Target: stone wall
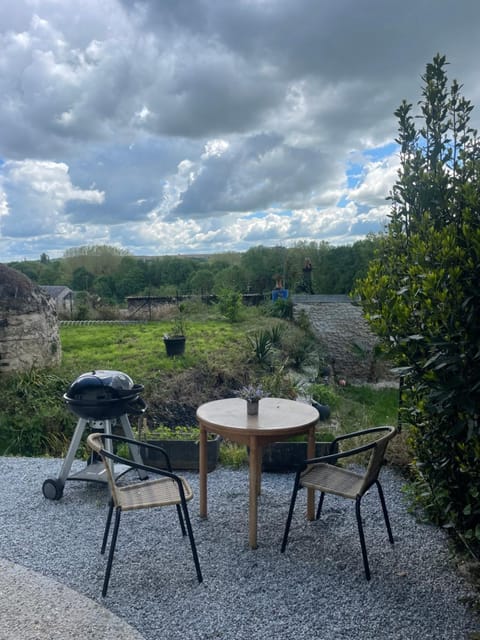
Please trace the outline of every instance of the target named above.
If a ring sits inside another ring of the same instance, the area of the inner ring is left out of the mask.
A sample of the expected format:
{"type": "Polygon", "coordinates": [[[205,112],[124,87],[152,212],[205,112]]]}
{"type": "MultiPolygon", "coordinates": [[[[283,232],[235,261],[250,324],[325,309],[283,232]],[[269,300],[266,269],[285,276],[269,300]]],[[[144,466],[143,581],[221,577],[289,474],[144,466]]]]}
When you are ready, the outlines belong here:
{"type": "Polygon", "coordinates": [[[60,363],[61,358],[61,347],[55,303],[50,297],[31,282],[24,274],[9,268],[4,265],[0,265],[0,372],[19,371],[29,371],[32,367],[39,368],[53,366],[60,363]]]}
{"type": "Polygon", "coordinates": [[[375,350],[378,340],[371,331],[363,315],[362,308],[353,304],[347,296],[293,296],[295,316],[303,312],[308,316],[327,360],[331,362],[335,373],[338,378],[343,377],[351,381],[361,381],[376,382],[380,379],[391,378],[388,366],[378,362],[375,350]]]}

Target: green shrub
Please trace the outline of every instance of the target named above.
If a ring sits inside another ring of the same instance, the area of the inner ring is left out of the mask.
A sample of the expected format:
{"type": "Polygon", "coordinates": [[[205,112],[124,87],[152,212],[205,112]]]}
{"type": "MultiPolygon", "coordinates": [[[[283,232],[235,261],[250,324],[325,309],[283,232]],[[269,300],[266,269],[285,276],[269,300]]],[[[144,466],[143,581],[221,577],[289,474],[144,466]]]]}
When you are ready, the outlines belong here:
{"type": "Polygon", "coordinates": [[[282,333],[281,340],[281,349],[284,356],[288,361],[289,366],[297,370],[301,370],[302,368],[316,364],[318,356],[317,349],[315,341],[310,334],[306,333],[298,327],[290,326],[287,330],[282,333]]]}
{"type": "Polygon", "coordinates": [[[438,53],[426,67],[419,104],[420,114],[412,113],[413,106],[404,100],[395,112],[399,124],[400,166],[397,181],[389,195],[392,203],[388,226],[366,276],[357,286],[363,309],[373,329],[381,339],[389,359],[402,369],[404,407],[401,420],[409,424],[414,449],[417,495],[433,521],[459,533],[478,554],[480,550],[480,383],[480,278],[480,183],[479,142],[477,132],[470,124],[471,103],[461,95],[461,85],[455,80],[449,83],[446,72],[446,58],[438,53]]]}
{"type": "Polygon", "coordinates": [[[335,409],[338,407],[340,400],[340,396],[336,392],[334,388],[328,385],[322,384],[314,384],[308,387],[308,393],[312,398],[314,400],[320,404],[324,405],[328,405],[331,409],[335,409]]]}
{"type": "Polygon", "coordinates": [[[41,372],[32,369],[29,373],[13,374],[2,376],[2,396],[0,402],[0,455],[17,455],[40,456],[48,452],[59,457],[64,454],[75,425],[75,419],[62,401],[62,396],[69,384],[65,379],[49,371],[41,372]]]}
{"type": "Polygon", "coordinates": [[[311,322],[309,317],[305,310],[306,309],[301,309],[295,320],[295,324],[304,332],[311,335],[312,329],[311,322]]]}
{"type": "Polygon", "coordinates": [[[265,313],[270,316],[280,318],[287,320],[293,320],[293,302],[289,299],[283,299],[283,298],[270,303],[266,305],[265,309],[265,313]]]}
{"type": "Polygon", "coordinates": [[[262,365],[270,363],[271,359],[273,344],[271,338],[271,334],[269,330],[260,329],[259,330],[247,335],[247,339],[252,352],[252,359],[262,365]]]}
{"type": "Polygon", "coordinates": [[[221,443],[219,457],[220,464],[232,468],[237,469],[248,464],[248,454],[247,447],[226,440],[221,443]]]}
{"type": "Polygon", "coordinates": [[[270,337],[271,344],[275,347],[280,347],[281,345],[282,337],[285,331],[285,327],[282,323],[278,323],[271,326],[268,330],[270,337]]]}
{"type": "Polygon", "coordinates": [[[232,290],[224,289],[218,294],[219,302],[219,307],[222,314],[230,323],[234,323],[240,320],[242,308],[243,306],[241,293],[232,290]]]}

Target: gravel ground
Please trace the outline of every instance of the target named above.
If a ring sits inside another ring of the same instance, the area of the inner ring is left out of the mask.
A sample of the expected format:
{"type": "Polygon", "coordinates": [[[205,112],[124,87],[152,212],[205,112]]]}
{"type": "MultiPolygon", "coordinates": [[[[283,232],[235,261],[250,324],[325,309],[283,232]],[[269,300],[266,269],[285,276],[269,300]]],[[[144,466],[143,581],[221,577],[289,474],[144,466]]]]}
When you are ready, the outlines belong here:
{"type": "MultiPolygon", "coordinates": [[[[198,585],[187,539],[182,540],[175,512],[167,509],[127,513],[123,516],[108,595],[104,600],[100,595],[105,563],[99,552],[106,512],[107,488],[86,482],[67,482],[62,500],[55,502],[44,499],[41,488],[44,479],[58,476],[62,461],[49,459],[0,458],[2,482],[0,486],[0,559],[17,563],[67,587],[42,594],[55,610],[62,598],[66,609],[82,607],[87,596],[98,610],[98,603],[139,631],[146,640],[156,640],[165,636],[172,640],[308,639],[341,640],[422,639],[448,640],[467,639],[480,630],[479,621],[468,607],[473,593],[455,570],[449,554],[446,536],[440,529],[418,523],[408,513],[402,497],[403,480],[393,469],[385,468],[381,475],[396,544],[389,545],[375,490],[362,501],[372,578],[368,583],[364,575],[352,502],[327,496],[321,520],[310,524],[305,518],[305,493],[300,493],[285,555],[279,552],[293,479],[292,474],[264,474],[259,510],[259,549],[248,549],[247,495],[247,470],[218,469],[209,475],[209,519],[201,521],[198,516],[198,474],[185,473],[196,494],[189,506],[205,581],[198,585]]],[[[23,618],[22,608],[27,606],[24,598],[18,600],[18,620],[23,618]]],[[[114,632],[103,632],[97,638],[118,637],[114,632]]],[[[11,631],[7,638],[28,637],[11,631]]],[[[29,609],[46,604],[31,602],[29,609]]],[[[58,617],[51,627],[63,625],[58,617]]],[[[57,637],[47,633],[37,638],[57,637]]],[[[84,465],[75,461],[74,470],[84,465]]],[[[64,637],[87,637],[81,634],[64,637]]]]}

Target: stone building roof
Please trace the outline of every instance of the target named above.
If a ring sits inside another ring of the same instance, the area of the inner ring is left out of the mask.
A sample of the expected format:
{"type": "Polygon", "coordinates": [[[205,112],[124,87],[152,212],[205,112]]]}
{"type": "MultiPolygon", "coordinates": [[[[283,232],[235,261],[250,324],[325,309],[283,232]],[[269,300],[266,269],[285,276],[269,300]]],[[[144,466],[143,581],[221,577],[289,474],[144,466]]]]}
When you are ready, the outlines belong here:
{"type": "Polygon", "coordinates": [[[68,287],[64,285],[42,285],[40,288],[56,300],[60,300],[66,297],[70,294],[72,294],[72,290],[68,287]]]}

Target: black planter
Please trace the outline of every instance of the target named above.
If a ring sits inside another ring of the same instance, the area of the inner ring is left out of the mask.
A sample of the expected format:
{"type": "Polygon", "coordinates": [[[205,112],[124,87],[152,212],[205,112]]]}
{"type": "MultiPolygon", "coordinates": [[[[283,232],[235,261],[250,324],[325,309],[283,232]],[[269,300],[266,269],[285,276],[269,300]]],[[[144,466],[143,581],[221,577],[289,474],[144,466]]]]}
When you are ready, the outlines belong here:
{"type": "Polygon", "coordinates": [[[331,412],[329,405],[324,405],[319,403],[315,401],[312,401],[312,406],[317,409],[319,413],[319,417],[320,421],[324,421],[329,419],[331,412]]]}
{"type": "Polygon", "coordinates": [[[184,354],[185,350],[186,336],[174,336],[170,337],[165,335],[163,339],[166,348],[166,352],[168,357],[180,356],[184,354]]]}
{"type": "MultiPolygon", "coordinates": [[[[161,447],[166,451],[170,459],[173,470],[188,470],[199,471],[199,443],[194,440],[158,440],[147,440],[148,443],[161,447]]],[[[218,463],[220,444],[220,437],[216,436],[213,440],[207,440],[207,472],[214,471],[218,463]]],[[[164,457],[160,454],[156,456],[156,452],[149,450],[145,460],[146,464],[159,468],[164,468],[164,457]]]]}
{"type": "MultiPolygon", "coordinates": [[[[263,451],[262,464],[262,470],[268,472],[294,472],[304,461],[307,457],[307,442],[290,442],[286,441],[272,443],[266,446],[263,451]]],[[[330,442],[317,442],[315,456],[321,456],[330,454],[330,442]]],[[[335,453],[339,450],[336,444],[333,453],[335,453]]]]}

